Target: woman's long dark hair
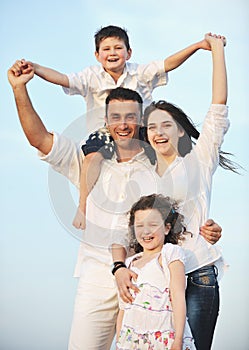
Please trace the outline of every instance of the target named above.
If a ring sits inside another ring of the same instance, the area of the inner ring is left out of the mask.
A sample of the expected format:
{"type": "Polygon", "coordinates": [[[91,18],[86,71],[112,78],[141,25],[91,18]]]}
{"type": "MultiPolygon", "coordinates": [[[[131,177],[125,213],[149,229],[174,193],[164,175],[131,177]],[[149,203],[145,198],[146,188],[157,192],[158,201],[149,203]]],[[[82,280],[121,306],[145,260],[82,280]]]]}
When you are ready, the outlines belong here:
{"type": "MultiPolygon", "coordinates": [[[[145,109],[144,114],[143,120],[145,129],[144,132],[145,141],[149,143],[147,133],[148,119],[150,115],[154,110],[159,109],[168,112],[179,126],[184,130],[184,135],[179,138],[178,149],[179,154],[183,157],[191,151],[193,145],[200,135],[199,131],[195,127],[192,121],[180,108],[173,104],[167,102],[163,100],[159,100],[158,102],[153,102],[145,109]]],[[[219,150],[219,164],[222,168],[238,173],[237,169],[240,166],[226,157],[233,154],[219,150]]]]}

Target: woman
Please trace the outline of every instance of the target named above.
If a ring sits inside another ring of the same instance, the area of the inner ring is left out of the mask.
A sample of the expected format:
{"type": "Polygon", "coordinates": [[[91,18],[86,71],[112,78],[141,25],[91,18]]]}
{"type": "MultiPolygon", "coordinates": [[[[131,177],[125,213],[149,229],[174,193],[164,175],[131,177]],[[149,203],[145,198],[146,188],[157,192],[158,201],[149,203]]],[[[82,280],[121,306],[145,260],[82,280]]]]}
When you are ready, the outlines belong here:
{"type": "Polygon", "coordinates": [[[219,150],[229,125],[227,118],[227,84],[224,54],[224,38],[210,35],[205,36],[211,47],[213,59],[213,88],[212,103],[206,118],[200,135],[186,115],[177,107],[164,101],[154,103],[146,109],[144,117],[148,140],[156,153],[157,160],[156,171],[161,179],[161,188],[160,193],[170,196],[179,203],[179,209],[186,219],[185,224],[188,231],[192,233],[192,237],[187,237],[181,246],[186,250],[187,257],[186,270],[188,277],[186,296],[189,323],[198,349],[210,349],[214,330],[219,310],[219,291],[217,276],[220,271],[222,261],[221,254],[216,246],[208,245],[199,233],[200,223],[204,223],[208,216],[213,174],[219,163],[224,167],[233,170],[232,164],[221,155],[219,150]],[[191,137],[198,139],[196,145],[192,148],[191,137]]]}
{"type": "MultiPolygon", "coordinates": [[[[210,46],[212,52],[213,66],[212,103],[204,122],[202,131],[200,135],[184,112],[175,106],[164,101],[153,103],[145,110],[144,124],[147,129],[148,140],[156,153],[157,160],[155,168],[160,186],[158,193],[171,197],[178,203],[178,211],[186,217],[184,224],[191,235],[188,235],[182,244],[186,254],[186,272],[188,276],[186,294],[187,314],[190,326],[195,340],[196,348],[200,350],[210,349],[219,309],[219,288],[216,275],[221,274],[224,265],[221,253],[217,247],[206,242],[199,233],[199,227],[208,219],[213,174],[219,164],[227,169],[234,170],[233,164],[221,155],[220,148],[225,134],[229,126],[229,122],[227,118],[227,82],[224,52],[225,38],[208,33],[205,37],[210,46]],[[196,145],[192,148],[191,137],[197,139],[196,145]]],[[[119,284],[125,269],[115,270],[115,276],[119,284]]]]}

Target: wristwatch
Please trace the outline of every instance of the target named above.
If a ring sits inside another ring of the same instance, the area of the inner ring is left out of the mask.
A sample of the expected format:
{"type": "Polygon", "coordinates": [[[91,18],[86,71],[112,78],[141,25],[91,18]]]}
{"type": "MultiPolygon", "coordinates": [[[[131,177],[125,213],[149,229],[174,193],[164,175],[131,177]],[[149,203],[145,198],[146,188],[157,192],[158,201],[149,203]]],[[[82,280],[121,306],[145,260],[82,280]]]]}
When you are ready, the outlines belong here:
{"type": "Polygon", "coordinates": [[[122,261],[116,261],[114,262],[113,262],[111,270],[112,274],[114,275],[116,271],[120,268],[126,268],[126,266],[124,262],[122,261]]]}

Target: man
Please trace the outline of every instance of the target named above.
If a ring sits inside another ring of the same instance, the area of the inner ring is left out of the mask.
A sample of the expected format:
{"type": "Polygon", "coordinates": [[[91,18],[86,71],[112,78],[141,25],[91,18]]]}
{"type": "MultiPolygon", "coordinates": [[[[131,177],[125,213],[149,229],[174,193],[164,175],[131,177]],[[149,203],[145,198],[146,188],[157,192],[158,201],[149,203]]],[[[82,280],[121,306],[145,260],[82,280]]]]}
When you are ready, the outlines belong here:
{"type": "MultiPolygon", "coordinates": [[[[112,258],[110,247],[113,242],[125,244],[124,238],[127,228],[127,222],[126,213],[132,205],[140,196],[157,192],[157,184],[152,167],[138,139],[138,133],[141,120],[142,101],[140,95],[134,91],[127,89],[119,88],[112,91],[107,99],[106,123],[112,136],[116,143],[116,153],[112,159],[103,161],[100,177],[87,199],[86,228],[82,240],[76,268],[76,276],[80,277],[75,302],[74,314],[69,344],[69,350],[98,350],[109,349],[113,340],[118,306],[117,290],[114,277],[111,273],[112,258]]],[[[34,109],[27,91],[26,84],[34,77],[34,71],[32,67],[27,65],[20,74],[21,61],[17,61],[8,71],[9,81],[12,87],[22,128],[30,144],[39,150],[41,158],[51,164],[55,170],[63,174],[75,185],[79,186],[82,153],[79,147],[70,140],[62,136],[48,132],[41,119],[34,109]]],[[[207,227],[203,229],[207,240],[214,242],[220,238],[220,228],[216,226],[217,232],[212,230],[216,228],[212,226],[210,232],[207,227]]],[[[132,284],[128,280],[127,285],[132,284]]]]}

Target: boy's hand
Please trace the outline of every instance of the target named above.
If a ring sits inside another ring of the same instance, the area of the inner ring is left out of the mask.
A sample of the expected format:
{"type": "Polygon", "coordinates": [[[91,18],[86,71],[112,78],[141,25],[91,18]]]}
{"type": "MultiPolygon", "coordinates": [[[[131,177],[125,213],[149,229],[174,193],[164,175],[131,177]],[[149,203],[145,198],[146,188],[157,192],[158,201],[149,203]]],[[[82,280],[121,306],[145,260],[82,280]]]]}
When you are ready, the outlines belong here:
{"type": "Polygon", "coordinates": [[[33,78],[34,74],[34,68],[30,65],[24,60],[17,60],[8,71],[8,79],[13,89],[19,86],[26,85],[27,82],[33,78]]]}
{"type": "Polygon", "coordinates": [[[210,32],[211,33],[206,33],[204,38],[203,40],[199,42],[200,49],[202,49],[206,50],[211,51],[211,44],[212,42],[218,40],[216,39],[221,39],[223,41],[223,45],[226,46],[226,38],[224,36],[213,34],[210,32]]]}
{"type": "Polygon", "coordinates": [[[205,38],[199,42],[199,48],[205,50],[211,51],[211,49],[210,45],[206,39],[205,38]]]}
{"type": "Polygon", "coordinates": [[[223,43],[224,48],[226,45],[226,40],[225,36],[214,34],[213,35],[210,31],[210,33],[205,34],[205,40],[210,47],[210,51],[211,50],[211,46],[212,44],[221,40],[223,43]]]}

